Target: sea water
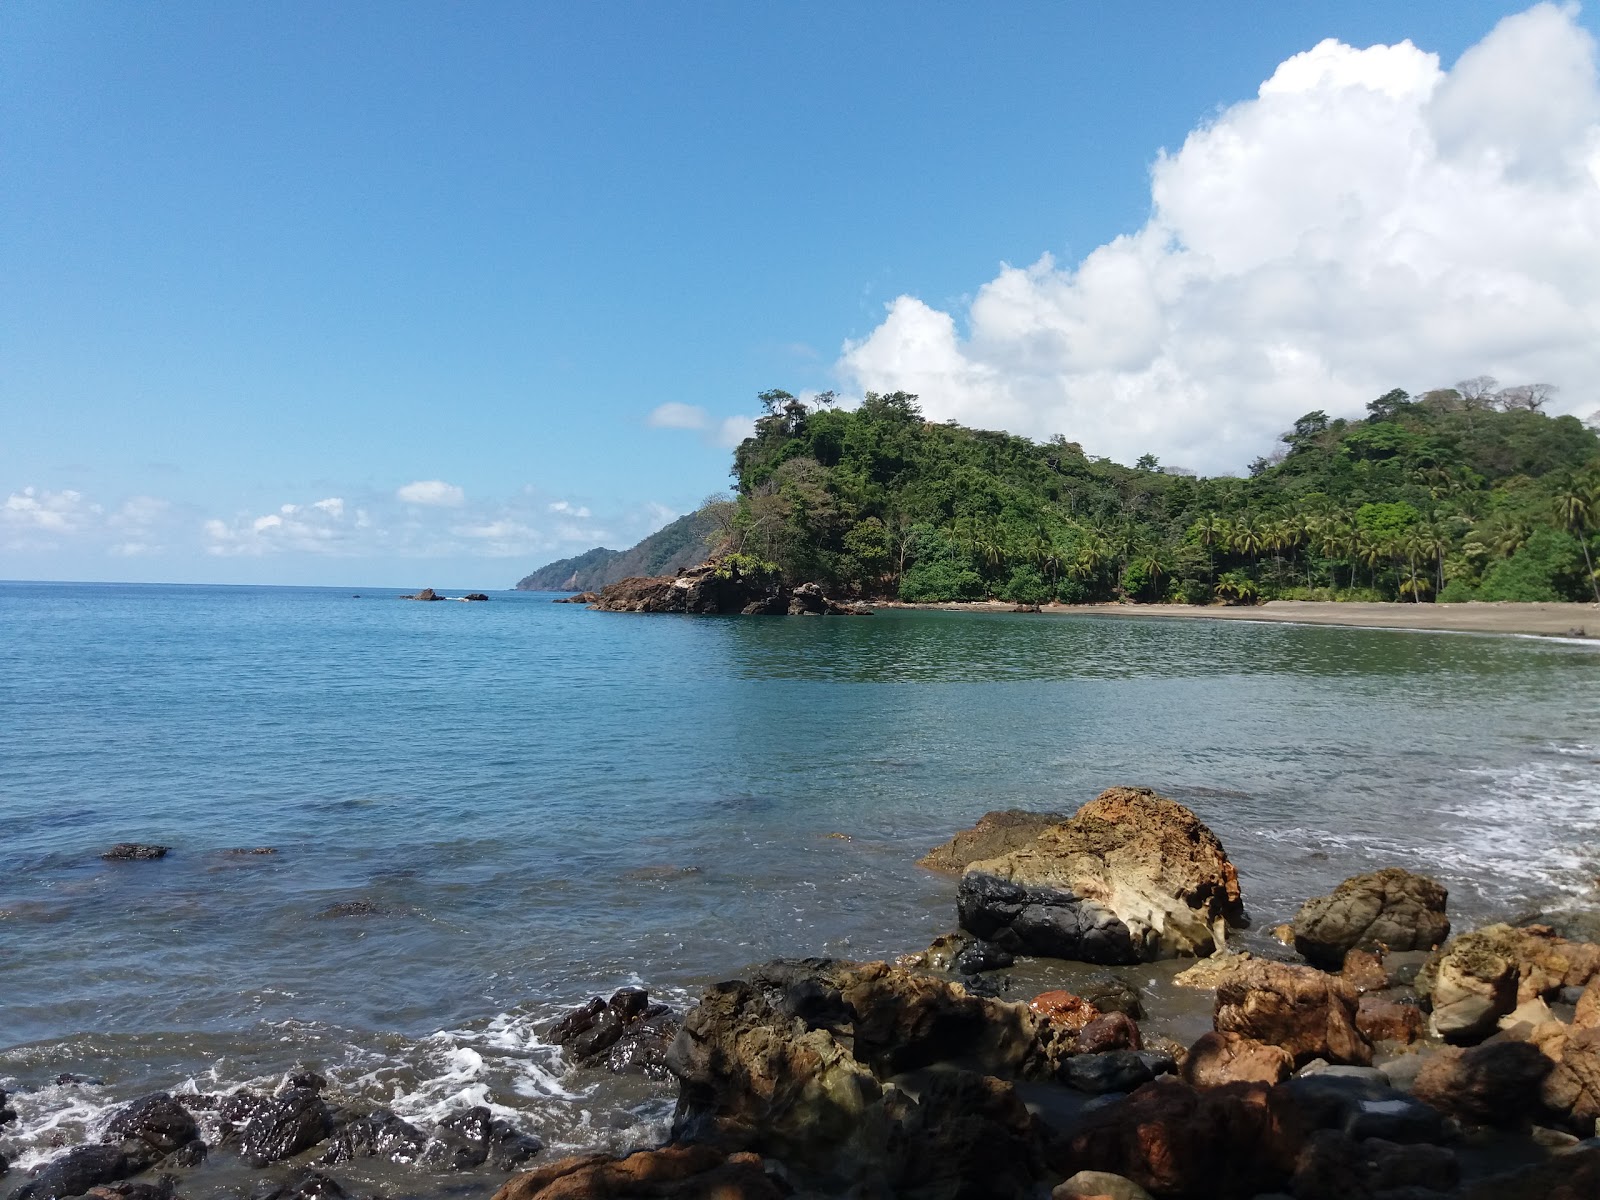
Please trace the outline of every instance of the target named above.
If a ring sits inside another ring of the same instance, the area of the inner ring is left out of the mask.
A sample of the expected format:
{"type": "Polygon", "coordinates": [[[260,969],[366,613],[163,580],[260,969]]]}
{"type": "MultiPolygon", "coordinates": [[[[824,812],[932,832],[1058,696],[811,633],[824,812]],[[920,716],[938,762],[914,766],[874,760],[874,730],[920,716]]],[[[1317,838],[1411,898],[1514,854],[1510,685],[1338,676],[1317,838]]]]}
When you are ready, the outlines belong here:
{"type": "Polygon", "coordinates": [[[671,1112],[671,1085],[574,1069],[542,1036],[561,1010],[629,983],[681,1008],[707,983],[780,955],[895,956],[954,926],[954,882],[915,867],[918,855],[992,808],[1071,810],[1111,784],[1149,785],[1191,806],[1225,841],[1257,925],[1245,944],[1348,875],[1395,864],[1446,883],[1459,928],[1590,898],[1600,863],[1600,654],[1594,646],[1538,639],[1100,616],[888,611],[856,619],[708,618],[595,613],[533,593],[495,593],[488,603],[413,603],[379,590],[0,584],[0,1076],[22,1120],[0,1131],[0,1151],[24,1168],[96,1133],[114,1104],[147,1091],[269,1086],[294,1067],[321,1070],[338,1089],[422,1122],[480,1103],[557,1147],[622,1147],[659,1137],[671,1112]],[[106,862],[99,854],[121,840],[172,846],[159,862],[106,862]]]}

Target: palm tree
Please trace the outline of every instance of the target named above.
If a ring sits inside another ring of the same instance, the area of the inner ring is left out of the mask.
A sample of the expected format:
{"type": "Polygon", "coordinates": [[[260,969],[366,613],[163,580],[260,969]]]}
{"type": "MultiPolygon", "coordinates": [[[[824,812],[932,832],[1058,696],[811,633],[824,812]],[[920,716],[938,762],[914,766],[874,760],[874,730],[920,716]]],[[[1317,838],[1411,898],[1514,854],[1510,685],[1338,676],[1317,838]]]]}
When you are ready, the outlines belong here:
{"type": "Polygon", "coordinates": [[[1445,556],[1451,545],[1451,541],[1448,531],[1439,520],[1439,514],[1435,513],[1431,519],[1416,526],[1413,531],[1424,556],[1434,558],[1436,566],[1436,589],[1441,592],[1444,587],[1443,569],[1445,556]]]}
{"type": "Polygon", "coordinates": [[[1214,547],[1225,532],[1225,523],[1215,513],[1207,512],[1191,525],[1189,533],[1198,543],[1206,547],[1208,552],[1208,584],[1215,581],[1214,547]]]}
{"type": "Polygon", "coordinates": [[[1596,575],[1588,544],[1590,532],[1600,523],[1600,487],[1589,481],[1573,481],[1559,492],[1554,499],[1556,512],[1565,529],[1576,537],[1582,547],[1589,579],[1597,604],[1600,604],[1600,578],[1596,575]]]}
{"type": "Polygon", "coordinates": [[[1260,551],[1266,543],[1265,533],[1262,521],[1254,511],[1247,511],[1233,522],[1231,544],[1231,548],[1237,552],[1248,554],[1253,567],[1260,551]]]}

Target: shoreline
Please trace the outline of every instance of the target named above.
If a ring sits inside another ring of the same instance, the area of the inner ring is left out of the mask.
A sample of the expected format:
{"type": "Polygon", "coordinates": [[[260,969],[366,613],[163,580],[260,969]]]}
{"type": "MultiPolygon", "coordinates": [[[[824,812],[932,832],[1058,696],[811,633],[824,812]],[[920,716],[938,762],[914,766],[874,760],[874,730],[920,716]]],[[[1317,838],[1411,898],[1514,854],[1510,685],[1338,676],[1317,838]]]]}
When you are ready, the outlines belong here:
{"type": "MultiPolygon", "coordinates": [[[[1208,619],[1435,632],[1462,632],[1600,640],[1600,606],[1578,602],[1423,604],[1371,602],[1270,601],[1252,606],[1105,603],[1080,605],[1050,604],[1040,607],[1040,614],[1144,618],[1208,619]]],[[[1015,613],[1017,605],[1002,601],[919,603],[896,601],[870,601],[870,608],[1015,613]]]]}

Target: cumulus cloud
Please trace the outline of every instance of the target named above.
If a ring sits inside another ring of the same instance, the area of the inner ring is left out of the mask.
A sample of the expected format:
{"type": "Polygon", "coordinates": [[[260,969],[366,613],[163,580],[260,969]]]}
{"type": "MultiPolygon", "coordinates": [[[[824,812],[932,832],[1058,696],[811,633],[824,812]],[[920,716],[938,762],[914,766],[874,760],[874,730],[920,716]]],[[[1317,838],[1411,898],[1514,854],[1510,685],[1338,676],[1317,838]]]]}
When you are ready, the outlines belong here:
{"type": "Polygon", "coordinates": [[[709,413],[702,407],[675,402],[669,402],[658,406],[647,416],[647,423],[650,427],[659,428],[702,430],[710,427],[711,421],[709,413]]]}
{"type": "Polygon", "coordinates": [[[1040,437],[1058,432],[1127,462],[1146,451],[1211,470],[1239,468],[1310,408],[1357,415],[1366,401],[1397,385],[1416,391],[1477,374],[1559,384],[1562,408],[1587,412],[1600,374],[1600,98],[1594,42],[1569,8],[1543,4],[1504,20],[1450,69],[1412,43],[1357,49],[1330,39],[1282,63],[1254,98],[1226,109],[1152,167],[1152,214],[1146,225],[1065,266],[1046,254],[1029,267],[1004,266],[959,315],[901,295],[872,334],[844,346],[839,373],[858,389],[917,391],[926,415],[1040,437]]]}
{"type": "Polygon", "coordinates": [[[422,480],[404,485],[397,490],[396,495],[399,500],[409,504],[437,507],[459,507],[465,502],[465,493],[461,487],[439,480],[422,480]]]}
{"type": "Polygon", "coordinates": [[[559,500],[549,504],[547,507],[549,512],[567,514],[579,518],[587,518],[591,516],[590,510],[586,507],[573,505],[565,500],[559,500]]]}
{"type": "Polygon", "coordinates": [[[20,491],[10,493],[0,511],[0,522],[11,529],[50,534],[68,534],[77,532],[98,523],[103,514],[102,506],[91,502],[80,492],[70,489],[54,491],[27,486],[20,491]]]}

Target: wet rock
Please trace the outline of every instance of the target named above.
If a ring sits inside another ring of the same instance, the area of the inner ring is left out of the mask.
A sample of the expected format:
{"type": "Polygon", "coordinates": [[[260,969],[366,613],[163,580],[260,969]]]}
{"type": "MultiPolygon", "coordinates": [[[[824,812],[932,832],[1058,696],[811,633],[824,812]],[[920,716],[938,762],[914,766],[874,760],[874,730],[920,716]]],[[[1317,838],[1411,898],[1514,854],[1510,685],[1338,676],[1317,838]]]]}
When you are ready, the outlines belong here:
{"type": "Polygon", "coordinates": [[[1445,914],[1448,891],[1435,881],[1394,867],[1346,879],[1331,894],[1306,901],[1292,922],[1295,948],[1315,965],[1337,971],[1349,950],[1399,950],[1430,949],[1442,943],[1449,936],[1450,924],[1445,914]]]}
{"type": "Polygon", "coordinates": [[[1236,1033],[1213,1032],[1202,1036],[1190,1049],[1183,1066],[1182,1079],[1195,1087],[1213,1087],[1231,1083],[1252,1082],[1275,1084],[1289,1077],[1293,1069],[1293,1057],[1282,1047],[1264,1044],[1236,1033]]]}
{"type": "Polygon", "coordinates": [[[63,1200],[67,1197],[82,1196],[93,1187],[118,1181],[133,1172],[133,1165],[119,1147],[112,1145],[90,1145],[76,1148],[51,1160],[28,1182],[11,1194],[10,1200],[63,1200]]]}
{"type": "Polygon", "coordinates": [[[158,1157],[170,1154],[200,1138],[199,1126],[191,1113],[168,1093],[153,1093],[134,1101],[114,1114],[106,1128],[103,1141],[137,1140],[146,1144],[158,1157]]]}
{"type": "Polygon", "coordinates": [[[1101,1015],[1084,1026],[1078,1036],[1078,1051],[1082,1054],[1119,1050],[1139,1051],[1144,1047],[1138,1025],[1124,1013],[1115,1012],[1101,1015]]]}
{"type": "Polygon", "coordinates": [[[159,1177],[153,1182],[137,1182],[125,1180],[93,1187],[85,1194],[90,1200],[171,1200],[174,1194],[176,1180],[169,1177],[159,1177]]]}
{"type": "Polygon", "coordinates": [[[1098,1008],[1076,994],[1061,989],[1041,993],[1028,1002],[1029,1009],[1058,1028],[1077,1033],[1102,1015],[1098,1008]]]}
{"type": "Polygon", "coordinates": [[[464,595],[462,599],[469,602],[485,602],[489,600],[489,596],[481,592],[472,592],[464,595]]]}
{"type": "Polygon", "coordinates": [[[1210,954],[1221,942],[1227,925],[1246,922],[1235,871],[1216,836],[1186,808],[1147,789],[1111,788],[1081,808],[1068,822],[1045,826],[1029,844],[998,857],[968,863],[957,896],[961,927],[1012,952],[1114,964],[1140,962],[1164,957],[1210,954]]]}
{"type": "Polygon", "coordinates": [[[1097,1197],[1106,1200],[1153,1200],[1149,1192],[1131,1180],[1119,1175],[1101,1171],[1080,1171],[1052,1189],[1051,1200],[1090,1200],[1097,1197]]]}
{"type": "Polygon", "coordinates": [[[1381,957],[1372,951],[1353,949],[1346,953],[1340,973],[1341,977],[1359,993],[1382,991],[1391,985],[1381,957]]]}
{"type": "Polygon", "coordinates": [[[17,1112],[8,1106],[8,1094],[4,1089],[0,1089],[0,1127],[17,1120],[17,1112]]]}
{"type": "Polygon", "coordinates": [[[1428,1059],[1417,1076],[1412,1090],[1415,1098],[1466,1123],[1514,1128],[1526,1127],[1542,1114],[1542,1089],[1555,1064],[1531,1044],[1512,1041],[1497,1041],[1466,1049],[1446,1048],[1428,1059]]]}
{"type": "Polygon", "coordinates": [[[286,1182],[279,1184],[264,1184],[252,1194],[250,1200],[343,1200],[350,1193],[332,1177],[317,1171],[298,1172],[286,1182]]]}
{"type": "Polygon", "coordinates": [[[981,940],[974,940],[961,950],[954,960],[953,967],[956,972],[965,975],[973,975],[1008,968],[1014,964],[1016,956],[994,943],[981,940]]]}
{"type": "Polygon", "coordinates": [[[1225,981],[1237,975],[1250,963],[1256,961],[1253,955],[1247,951],[1233,952],[1220,951],[1173,976],[1174,985],[1201,990],[1216,989],[1225,981]]]}
{"type": "Polygon", "coordinates": [[[658,1079],[666,1078],[666,1053],[679,1029],[678,1019],[663,1005],[651,1005],[646,989],[630,987],[618,990],[607,1002],[596,997],[568,1013],[551,1028],[550,1040],[566,1049],[577,1066],[603,1068],[618,1074],[639,1074],[658,1079]]]}
{"type": "Polygon", "coordinates": [[[1098,1053],[1080,1053],[1065,1060],[1059,1073],[1060,1081],[1077,1090],[1095,1095],[1128,1092],[1154,1079],[1160,1072],[1155,1067],[1160,1064],[1134,1051],[1117,1050],[1098,1053]]]}
{"type": "Polygon", "coordinates": [[[1213,1025],[1218,1032],[1231,1032],[1287,1050],[1298,1065],[1320,1056],[1334,1063],[1370,1064],[1371,1046],[1355,1026],[1357,996],[1347,983],[1311,968],[1257,960],[1230,976],[1217,989],[1213,1025]]]}
{"type": "Polygon", "coordinates": [[[371,901],[363,899],[337,902],[326,907],[317,914],[318,919],[334,919],[352,917],[386,915],[386,911],[371,901]]]}
{"type": "Polygon", "coordinates": [[[1037,813],[1014,809],[992,811],[983,815],[971,829],[961,831],[917,861],[917,865],[937,871],[959,874],[975,861],[999,857],[1031,844],[1046,827],[1067,822],[1070,816],[1062,813],[1037,813]]]}
{"type": "Polygon", "coordinates": [[[161,845],[138,843],[120,843],[113,846],[99,857],[105,860],[112,861],[150,861],[162,858],[170,851],[171,847],[161,845]]]}
{"type": "Polygon", "coordinates": [[[569,1157],[510,1179],[494,1195],[493,1200],[609,1200],[626,1197],[660,1197],[666,1200],[780,1200],[790,1191],[767,1173],[762,1158],[749,1152],[729,1154],[704,1145],[669,1145],[657,1149],[639,1151],[622,1158],[591,1154],[569,1157]]]}
{"type": "Polygon", "coordinates": [[[424,1168],[437,1171],[467,1170],[487,1163],[494,1171],[509,1171],[535,1156],[543,1147],[538,1139],[515,1130],[507,1121],[494,1118],[486,1107],[477,1106],[443,1119],[419,1155],[419,1162],[424,1168]]]}
{"type": "Polygon", "coordinates": [[[1356,1016],[1356,1025],[1361,1034],[1371,1042],[1389,1041],[1410,1044],[1422,1037],[1428,1020],[1418,1004],[1367,993],[1359,998],[1356,1016]]]}
{"type": "Polygon", "coordinates": [[[586,605],[596,603],[600,598],[598,593],[591,591],[586,591],[573,595],[554,599],[551,603],[562,604],[582,604],[586,605]]]}
{"type": "Polygon", "coordinates": [[[1079,995],[1102,1013],[1121,1012],[1136,1021],[1143,1020],[1146,1015],[1140,990],[1134,985],[1119,976],[1107,975],[1088,981],[1080,987],[1079,995]]]}
{"type": "Polygon", "coordinates": [[[331,1125],[327,1107],[315,1090],[303,1088],[291,1088],[256,1105],[240,1131],[238,1149],[240,1156],[252,1167],[259,1168],[291,1157],[315,1145],[329,1134],[331,1125]]]}
{"type": "Polygon", "coordinates": [[[196,1138],[163,1157],[156,1165],[156,1170],[192,1169],[203,1163],[208,1155],[208,1146],[202,1139],[196,1138]]]}
{"type": "Polygon", "coordinates": [[[267,856],[279,854],[278,848],[267,846],[248,848],[230,848],[221,852],[226,856],[267,856]]]}
{"type": "Polygon", "coordinates": [[[336,1165],[362,1158],[382,1158],[398,1164],[408,1164],[417,1161],[429,1139],[424,1132],[387,1109],[377,1109],[340,1126],[332,1133],[327,1150],[318,1161],[327,1165],[336,1165]]]}
{"type": "Polygon", "coordinates": [[[425,588],[413,594],[403,595],[399,599],[429,602],[439,601],[445,599],[430,588],[425,588]]]}

